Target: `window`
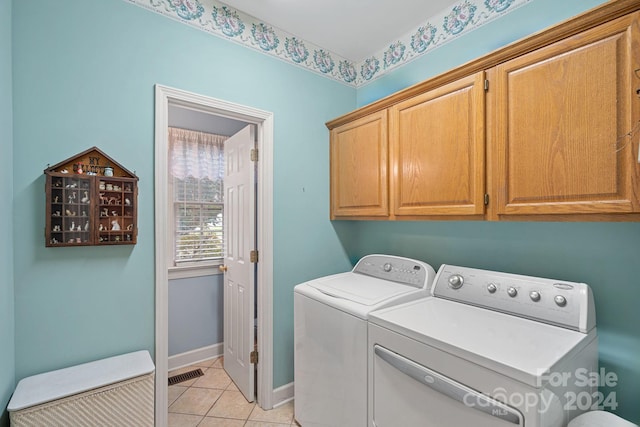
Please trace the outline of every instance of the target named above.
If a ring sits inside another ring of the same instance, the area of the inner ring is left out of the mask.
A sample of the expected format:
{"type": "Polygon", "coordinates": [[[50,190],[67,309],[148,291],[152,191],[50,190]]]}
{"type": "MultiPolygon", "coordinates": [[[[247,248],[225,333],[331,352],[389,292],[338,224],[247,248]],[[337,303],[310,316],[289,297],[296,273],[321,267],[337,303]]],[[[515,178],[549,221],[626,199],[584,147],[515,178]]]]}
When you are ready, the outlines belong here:
{"type": "Polygon", "coordinates": [[[224,255],[223,216],[224,203],[223,196],[224,162],[223,149],[226,136],[169,127],[169,159],[170,211],[173,217],[171,222],[173,230],[171,267],[210,267],[218,263],[224,255]]]}

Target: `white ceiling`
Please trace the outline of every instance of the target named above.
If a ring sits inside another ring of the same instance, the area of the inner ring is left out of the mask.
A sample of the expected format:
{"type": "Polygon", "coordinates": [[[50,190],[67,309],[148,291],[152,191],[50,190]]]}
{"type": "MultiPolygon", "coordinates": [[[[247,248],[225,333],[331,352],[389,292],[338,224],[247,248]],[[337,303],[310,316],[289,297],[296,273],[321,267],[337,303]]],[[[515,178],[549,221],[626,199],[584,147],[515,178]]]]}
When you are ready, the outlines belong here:
{"type": "Polygon", "coordinates": [[[215,114],[210,114],[205,112],[182,107],[170,103],[168,109],[168,126],[227,136],[233,135],[249,124],[245,122],[220,116],[215,114]]]}
{"type": "Polygon", "coordinates": [[[278,28],[295,36],[339,55],[354,62],[359,62],[378,51],[383,50],[398,39],[428,22],[429,18],[440,14],[461,0],[257,0],[223,0],[228,6],[252,16],[265,23],[278,28]]]}

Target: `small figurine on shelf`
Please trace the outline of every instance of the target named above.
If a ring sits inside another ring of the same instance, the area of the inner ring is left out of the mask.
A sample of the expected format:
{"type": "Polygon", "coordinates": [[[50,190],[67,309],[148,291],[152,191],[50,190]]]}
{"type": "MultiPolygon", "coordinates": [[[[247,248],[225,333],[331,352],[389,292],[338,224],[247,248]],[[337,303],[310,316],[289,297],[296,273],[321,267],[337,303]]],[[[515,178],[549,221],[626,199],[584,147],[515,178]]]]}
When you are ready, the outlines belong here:
{"type": "Polygon", "coordinates": [[[72,221],[70,228],[70,231],[75,231],[75,222],[72,221]]]}
{"type": "Polygon", "coordinates": [[[127,184],[125,187],[125,190],[123,191],[127,192],[131,192],[131,186],[127,184]]]}
{"type": "Polygon", "coordinates": [[[60,211],[55,211],[52,215],[52,216],[57,217],[61,216],[60,215],[60,211]]]}
{"type": "Polygon", "coordinates": [[[57,194],[54,198],[53,204],[54,203],[59,203],[59,197],[57,194]]]}
{"type": "Polygon", "coordinates": [[[129,224],[127,227],[127,231],[132,231],[133,229],[133,224],[129,224]]]}
{"type": "Polygon", "coordinates": [[[81,200],[82,203],[88,203],[89,201],[89,196],[87,191],[84,191],[84,196],[81,200]]]}
{"type": "Polygon", "coordinates": [[[60,232],[61,230],[60,225],[54,225],[53,230],[51,231],[56,232],[60,232]]]}
{"type": "Polygon", "coordinates": [[[101,215],[102,217],[106,217],[109,216],[108,213],[108,208],[103,208],[102,212],[101,210],[101,215]]]}
{"type": "Polygon", "coordinates": [[[115,241],[118,242],[120,241],[120,236],[116,235],[115,237],[115,241]]]}
{"type": "Polygon", "coordinates": [[[56,180],[53,185],[54,187],[58,187],[58,188],[62,186],[62,181],[58,180],[56,180]]]}
{"type": "Polygon", "coordinates": [[[109,197],[108,202],[109,205],[120,205],[121,196],[120,195],[116,195],[116,196],[109,197]]]}
{"type": "Polygon", "coordinates": [[[99,225],[99,231],[104,231],[105,229],[105,228],[101,222],[99,225]]]}
{"type": "Polygon", "coordinates": [[[88,231],[89,229],[89,221],[86,221],[84,228],[84,231],[88,231]]]}
{"type": "Polygon", "coordinates": [[[76,231],[82,231],[82,229],[81,225],[78,225],[76,229],[76,231]]]}
{"type": "Polygon", "coordinates": [[[121,230],[120,226],[117,219],[111,222],[112,226],[111,230],[113,231],[117,231],[121,230]]]}
{"type": "Polygon", "coordinates": [[[125,198],[125,205],[127,206],[131,206],[131,200],[129,198],[125,198]]]}
{"type": "Polygon", "coordinates": [[[77,183],[73,182],[75,183],[68,184],[67,183],[66,188],[75,188],[77,187],[77,183]]]}
{"type": "Polygon", "coordinates": [[[66,215],[69,216],[74,216],[76,215],[75,211],[71,211],[68,209],[66,210],[65,211],[66,215]]]}
{"type": "Polygon", "coordinates": [[[86,213],[87,212],[83,210],[82,212],[82,216],[85,217],[87,216],[86,213]]]}
{"type": "Polygon", "coordinates": [[[50,243],[53,244],[57,244],[60,242],[55,238],[51,238],[50,243]]]}
{"type": "Polygon", "coordinates": [[[126,235],[126,240],[129,241],[131,241],[131,235],[129,234],[126,235]]]}
{"type": "Polygon", "coordinates": [[[112,216],[118,216],[118,212],[114,210],[112,212],[112,216]]]}

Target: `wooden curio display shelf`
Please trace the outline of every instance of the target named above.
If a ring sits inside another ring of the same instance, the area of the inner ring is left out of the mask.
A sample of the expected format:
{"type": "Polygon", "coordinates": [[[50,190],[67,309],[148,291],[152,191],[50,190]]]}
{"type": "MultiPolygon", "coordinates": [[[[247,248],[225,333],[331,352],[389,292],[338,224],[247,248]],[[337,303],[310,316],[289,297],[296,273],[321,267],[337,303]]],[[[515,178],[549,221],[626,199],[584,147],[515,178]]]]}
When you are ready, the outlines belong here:
{"type": "Polygon", "coordinates": [[[46,199],[45,243],[48,247],[137,244],[137,213],[138,177],[97,148],[94,147],[44,170],[46,181],[45,187],[46,199]]]}

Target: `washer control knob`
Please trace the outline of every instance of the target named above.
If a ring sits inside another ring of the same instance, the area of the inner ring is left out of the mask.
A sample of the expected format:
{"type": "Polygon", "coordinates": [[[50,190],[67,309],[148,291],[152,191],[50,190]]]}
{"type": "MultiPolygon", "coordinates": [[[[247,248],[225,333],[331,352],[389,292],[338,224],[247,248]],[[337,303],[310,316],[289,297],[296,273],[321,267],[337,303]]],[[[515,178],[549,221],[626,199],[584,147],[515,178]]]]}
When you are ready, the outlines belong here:
{"type": "Polygon", "coordinates": [[[487,286],[487,288],[488,292],[492,294],[496,292],[497,290],[497,286],[493,283],[489,283],[487,286]]]}
{"type": "Polygon", "coordinates": [[[533,290],[535,291],[531,291],[529,295],[531,300],[535,302],[536,302],[540,301],[541,297],[541,296],[540,292],[533,290]]]}
{"type": "Polygon", "coordinates": [[[392,269],[392,265],[389,263],[385,263],[383,266],[383,270],[386,272],[390,272],[392,269]]]}
{"type": "Polygon", "coordinates": [[[454,289],[458,289],[463,286],[464,280],[463,276],[457,274],[453,274],[455,275],[450,276],[448,280],[449,286],[450,287],[454,289]]]}
{"type": "Polygon", "coordinates": [[[554,298],[555,303],[559,306],[562,307],[566,306],[567,302],[566,298],[564,296],[560,295],[556,295],[554,298]]]}
{"type": "Polygon", "coordinates": [[[514,287],[512,286],[507,289],[507,291],[508,295],[513,298],[514,297],[516,297],[518,293],[517,289],[514,287]]]}

